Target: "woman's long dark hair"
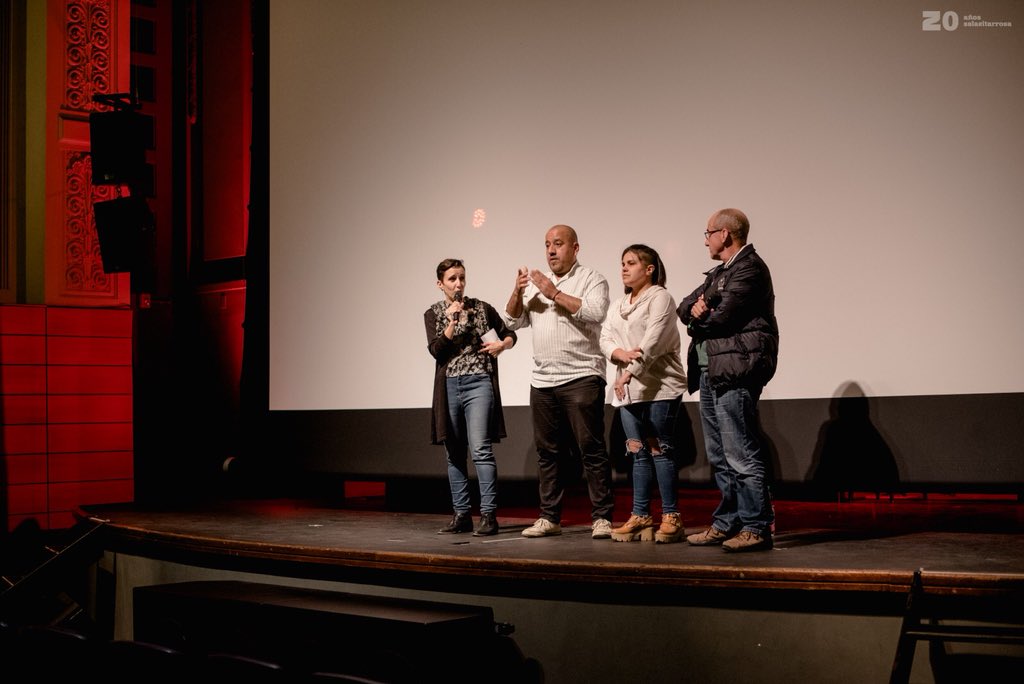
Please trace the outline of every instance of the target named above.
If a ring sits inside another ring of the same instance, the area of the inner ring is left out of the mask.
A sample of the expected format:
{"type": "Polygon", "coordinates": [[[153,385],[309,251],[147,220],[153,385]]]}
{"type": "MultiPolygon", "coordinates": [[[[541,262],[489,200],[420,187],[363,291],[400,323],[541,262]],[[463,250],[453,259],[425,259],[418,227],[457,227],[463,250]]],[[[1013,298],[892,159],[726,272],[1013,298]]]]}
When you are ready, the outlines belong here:
{"type": "MultiPolygon", "coordinates": [[[[661,259],[657,251],[647,245],[641,244],[633,244],[623,250],[622,257],[631,252],[635,254],[644,265],[654,265],[654,270],[650,276],[652,284],[664,287],[667,279],[665,269],[661,259]]],[[[632,291],[632,287],[624,286],[624,292],[628,294],[632,291]]]]}

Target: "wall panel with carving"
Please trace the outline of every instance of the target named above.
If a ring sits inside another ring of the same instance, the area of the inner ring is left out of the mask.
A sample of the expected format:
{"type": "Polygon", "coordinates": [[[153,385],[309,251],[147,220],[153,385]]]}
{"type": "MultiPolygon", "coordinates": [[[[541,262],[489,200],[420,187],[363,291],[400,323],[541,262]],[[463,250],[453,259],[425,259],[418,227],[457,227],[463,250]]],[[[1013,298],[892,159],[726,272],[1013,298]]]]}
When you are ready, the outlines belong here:
{"type": "Polygon", "coordinates": [[[130,302],[130,276],[125,273],[104,273],[102,265],[101,246],[97,237],[93,207],[94,202],[129,193],[126,187],[92,185],[89,131],[89,114],[110,108],[94,101],[94,96],[129,92],[129,53],[130,0],[49,0],[47,22],[47,124],[45,258],[45,302],[52,305],[95,306],[127,306],[130,302]]]}

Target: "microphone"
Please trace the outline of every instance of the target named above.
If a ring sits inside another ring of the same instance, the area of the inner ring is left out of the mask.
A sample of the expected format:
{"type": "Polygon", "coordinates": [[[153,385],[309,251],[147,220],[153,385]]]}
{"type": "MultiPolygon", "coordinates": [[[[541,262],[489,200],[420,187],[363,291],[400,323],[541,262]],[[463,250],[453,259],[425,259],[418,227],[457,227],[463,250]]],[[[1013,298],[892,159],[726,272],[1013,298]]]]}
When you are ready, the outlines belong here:
{"type": "MultiPolygon", "coordinates": [[[[456,291],[454,294],[454,301],[461,303],[463,300],[463,295],[462,291],[456,291]]],[[[458,322],[460,319],[461,312],[456,311],[453,314],[452,320],[458,322]]]]}

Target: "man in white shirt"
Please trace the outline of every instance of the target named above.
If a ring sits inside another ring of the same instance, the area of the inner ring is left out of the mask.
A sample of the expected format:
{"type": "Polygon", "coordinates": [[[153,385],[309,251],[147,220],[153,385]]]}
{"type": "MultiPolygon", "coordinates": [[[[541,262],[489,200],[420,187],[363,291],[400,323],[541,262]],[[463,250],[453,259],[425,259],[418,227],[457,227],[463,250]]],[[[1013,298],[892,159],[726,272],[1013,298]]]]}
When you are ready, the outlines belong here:
{"type": "Polygon", "coordinates": [[[530,397],[538,461],[540,518],[521,534],[529,538],[561,534],[561,513],[566,475],[559,470],[568,465],[567,439],[571,437],[582,461],[592,507],[592,537],[598,539],[610,537],[613,502],[611,468],[604,437],[604,410],[606,363],[599,346],[601,328],[609,303],[609,285],[602,275],[578,263],[579,242],[575,230],[567,225],[556,225],[549,229],[545,238],[545,248],[550,272],[520,268],[504,314],[511,330],[528,326],[532,328],[534,359],[530,397]]]}

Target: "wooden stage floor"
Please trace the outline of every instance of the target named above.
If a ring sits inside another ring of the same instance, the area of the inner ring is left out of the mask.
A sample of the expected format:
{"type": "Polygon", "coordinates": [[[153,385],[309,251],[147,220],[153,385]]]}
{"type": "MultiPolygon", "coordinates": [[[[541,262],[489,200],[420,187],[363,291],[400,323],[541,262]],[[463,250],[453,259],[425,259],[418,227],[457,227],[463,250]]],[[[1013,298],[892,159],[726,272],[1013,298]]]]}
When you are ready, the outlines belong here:
{"type": "MultiPolygon", "coordinates": [[[[537,517],[532,505],[499,509],[500,533],[493,537],[436,534],[450,518],[439,504],[427,510],[388,510],[387,496],[325,500],[239,498],[156,509],[138,505],[94,505],[80,511],[88,546],[108,552],[99,565],[112,573],[115,635],[130,638],[135,632],[131,596],[143,586],[169,588],[208,580],[256,582],[262,586],[313,588],[396,601],[439,601],[465,609],[487,608],[498,622],[514,627],[514,644],[542,669],[546,682],[733,682],[826,681],[838,684],[879,681],[931,684],[940,681],[977,681],[973,657],[991,658],[983,667],[1018,673],[1024,658],[1024,505],[1016,496],[933,494],[875,498],[872,494],[837,503],[776,499],[777,529],[773,551],[738,554],[681,544],[627,543],[591,539],[589,505],[578,491],[566,502],[562,536],[528,540],[519,533],[537,517]],[[945,677],[965,662],[969,679],[945,677]]],[[[681,490],[681,511],[689,533],[705,527],[718,500],[715,490],[681,490]]],[[[616,489],[616,523],[630,511],[630,492],[616,489]]]]}
{"type": "MultiPolygon", "coordinates": [[[[745,606],[868,611],[892,615],[901,613],[916,570],[927,593],[977,599],[987,604],[1020,606],[1024,588],[1024,505],[1013,496],[929,495],[895,497],[861,496],[842,502],[776,501],[777,529],[773,551],[735,554],[683,544],[625,543],[591,539],[587,503],[577,497],[567,503],[562,536],[528,540],[519,533],[534,520],[536,512],[524,508],[499,510],[500,533],[493,537],[436,534],[450,515],[388,511],[373,497],[330,504],[290,499],[222,501],[189,508],[150,510],[137,506],[90,506],[81,514],[95,524],[105,549],[200,566],[285,576],[391,585],[412,588],[543,598],[549,596],[582,600],[722,604],[723,596],[745,606]]],[[[703,529],[717,501],[714,491],[681,491],[681,506],[688,533],[703,529]]],[[[629,509],[629,500],[617,494],[617,524],[629,509]]]]}

